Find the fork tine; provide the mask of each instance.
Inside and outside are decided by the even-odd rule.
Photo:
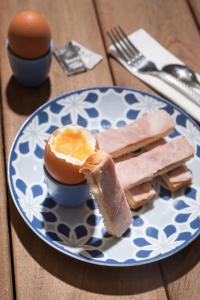
[[[118,35],[118,34],[115,29],[114,27],[112,30],[111,28],[111,32],[117,43],[122,49],[122,50],[126,56],[128,60],[131,60],[132,56],[127,49],[126,44],[125,47],[123,42]]]
[[[115,30],[119,38],[124,45],[131,55],[132,59],[133,58],[138,54],[138,50],[137,52],[133,47],[131,47],[128,41],[127,40],[126,36],[124,36],[124,33],[123,35],[117,26],[115,29]]]
[[[133,45],[133,44],[128,36],[120,26],[118,24],[117,28],[118,26],[118,29],[121,33],[123,37],[127,42],[134,52],[135,51],[138,55],[139,53],[138,49]]]
[[[122,58],[124,60],[127,62],[128,62],[128,59],[123,52],[122,50],[121,52],[120,46],[119,48],[117,43],[110,32],[107,32],[108,37],[110,38],[111,42],[115,48],[118,53]]]

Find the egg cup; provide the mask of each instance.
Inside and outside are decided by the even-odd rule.
[[[47,186],[49,195],[56,203],[64,207],[69,208],[76,208],[80,206],[87,200],[91,198],[90,192],[89,191],[89,187],[86,181],[82,183],[78,184],[64,184],[59,182],[52,177],[48,172],[44,165],[44,173]]]
[[[41,84],[47,79],[50,68],[52,57],[53,43],[51,40],[50,46],[48,52],[44,55],[36,59],[24,59],[14,54],[9,45],[8,40],[6,45],[7,49],[8,55],[9,60],[14,76],[19,83],[25,86],[29,87],[33,87],[37,86]]]

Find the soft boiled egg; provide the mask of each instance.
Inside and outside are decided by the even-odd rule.
[[[97,143],[95,138],[91,132],[80,126],[71,124],[58,129],[53,132],[50,137],[47,143],[45,148],[44,159],[44,163],[47,170],[52,177],[58,181],[65,184],[78,184],[85,181],[84,175],[79,172],[80,168],[88,157],[95,151],[97,147]]]

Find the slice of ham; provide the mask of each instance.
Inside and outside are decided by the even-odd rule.
[[[115,158],[130,152],[141,148],[148,144],[153,142],[157,140],[170,133],[175,126],[174,122],[169,114],[163,110],[161,110],[156,112],[152,112],[145,114],[137,120],[121,128],[115,129],[110,129],[104,132],[99,132],[96,136],[100,149],[110,154]]]
[[[79,171],[85,175],[91,190],[91,192],[94,196],[97,202],[100,211],[103,216],[105,225],[107,229],[110,234],[116,237],[121,237],[131,224],[132,220],[132,215],[124,192],[119,183],[115,170],[115,164],[110,155],[102,151],[99,151],[94,153],[89,157]]]
[[[118,178],[121,185],[124,190],[130,189],[144,182],[148,182],[152,181],[155,176],[161,175],[181,165],[190,158],[194,156],[194,150],[185,137],[181,137],[166,143],[166,144],[158,146],[155,148],[138,156],[139,157],[134,157],[124,161],[116,163],[115,167]]]
[[[128,203],[131,208],[131,209],[135,209],[145,204],[146,204],[152,200],[156,194],[156,192],[154,188],[151,183],[146,182],[129,190],[125,192]],[[115,163],[124,161],[138,155],[138,153],[128,153],[126,154],[115,159],[114,158]]]
[[[192,180],[192,174],[190,170],[185,166],[181,166],[161,176],[161,178],[167,186],[170,191],[175,192],[182,188],[187,186],[191,184]]]
[[[126,195],[129,205],[132,209],[135,209],[148,203],[153,199],[156,194],[156,192],[151,183],[145,182],[147,183],[143,183],[131,189],[126,191]]]
[[[185,166],[180,166],[169,172],[160,176],[162,180],[166,185],[168,189],[172,192],[178,191],[178,190],[191,184],[192,180],[192,174],[190,170]],[[145,150],[150,150],[160,145],[163,145],[167,143],[165,139],[161,139],[161,140],[155,142],[149,145],[145,146]]]

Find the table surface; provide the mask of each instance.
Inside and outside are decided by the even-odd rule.
[[[119,23],[128,33],[143,28],[189,66],[200,73],[200,61],[199,57],[200,41],[199,31],[200,21],[200,0],[194,0],[93,0],[61,0],[57,1],[47,0],[0,0],[0,18],[1,22],[0,31],[1,84],[0,131],[0,171],[1,175],[0,188],[1,197],[0,206],[0,300],[16,299],[22,300],[47,299],[93,299],[149,299],[169,299],[194,300],[199,299],[200,289],[199,279],[200,273],[200,237],[184,250],[165,260],[144,266],[121,268],[116,268],[96,266],[75,260],[60,253],[47,245],[32,232],[20,217],[12,201],[6,182],[6,166],[11,145],[14,138],[21,125],[34,110],[49,99],[65,92],[80,88],[105,85],[116,85],[132,87],[156,93],[130,74],[114,60],[106,56],[106,50],[109,44],[106,32]],[[68,40],[74,39],[91,49],[104,55],[103,61],[91,71],[75,76],[67,77],[54,58],[48,82],[37,88],[25,88],[16,83],[12,76],[5,48],[5,42],[9,21],[13,15],[23,9],[36,9],[45,15],[51,25],[55,45],[62,45]]]

